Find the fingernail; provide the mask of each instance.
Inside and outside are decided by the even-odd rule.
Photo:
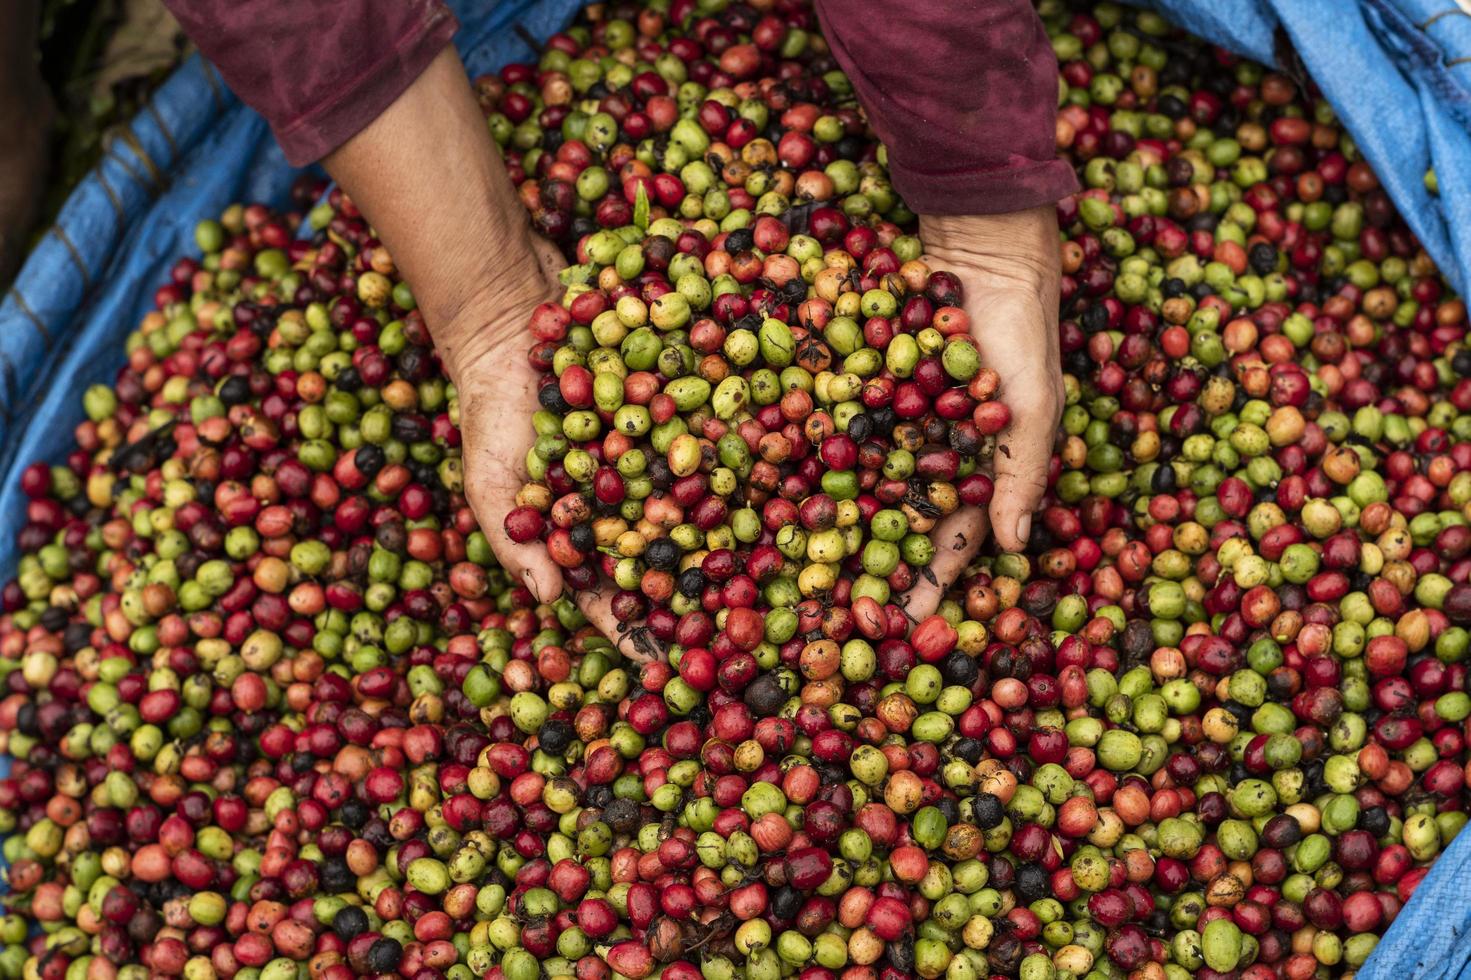
[[[1032,517],[1030,513],[1025,513],[1018,518],[1016,526],[1016,535],[1021,547],[1025,547],[1029,539]]]
[[[530,569],[523,569],[522,576],[524,581],[536,602],[540,603],[544,601],[542,597],[534,575]]]

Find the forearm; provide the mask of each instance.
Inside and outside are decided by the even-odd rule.
[[[319,159],[369,219],[411,287],[448,368],[452,371],[469,334],[487,324],[486,309],[520,309],[544,299],[545,285],[531,245],[529,227],[450,41],[457,23],[440,0],[303,0],[285,5],[274,0],[166,0],[184,26],[239,96],[264,116],[293,163]]]
[[[544,297],[546,286],[531,243],[531,230],[453,49],[447,46],[418,79],[376,119],[326,158],[324,164],[373,225],[413,292],[442,356],[451,372],[473,332],[486,322],[485,310],[527,310]]]
[[[1044,29],[1029,0],[934,0],[897,7],[889,0],[815,0],[833,55],[848,75],[874,129],[888,148],[891,178],[908,205],[920,214],[986,214],[1011,212],[1051,203],[1076,190],[1075,176],[1055,152],[1057,64]]]

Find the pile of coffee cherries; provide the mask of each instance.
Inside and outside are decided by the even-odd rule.
[[[26,470],[20,568],[0,592],[0,748],[14,760],[0,793],[7,876],[0,976],[64,980],[154,977],[664,980],[1331,977],[1354,971],[1466,819],[1471,605],[1471,362],[1466,317],[1323,102],[1281,77],[1181,36],[1151,13],[1042,0],[1061,71],[1058,149],[1077,165],[1084,191],[1058,206],[1064,274],[1060,332],[1068,399],[1047,496],[1024,554],[984,554],[934,616],[912,624],[896,602],[933,555],[926,533],[942,515],[989,499],[988,454],[1007,421],[1004,392],[969,341],[959,281],[927,266],[858,109],[803,3],[601,5],[547,44],[540,61],[476,83],[534,224],[569,250],[565,298],[533,312],[526,346],[544,375],[527,485],[506,530],[526,548],[547,547],[574,587],[611,579],[619,618],[640,623],[662,658],[635,664],[564,600],[539,605],[498,567],[464,499],[455,394],[392,258],[344,195],[303,183],[290,214],[240,206],[205,224],[133,336],[115,384],[89,389],[71,454]]]

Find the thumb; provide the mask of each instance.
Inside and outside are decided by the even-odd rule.
[[[906,613],[917,622],[934,613],[950,588],[975,557],[989,529],[989,521],[985,512],[977,508],[965,507],[946,516],[931,533],[935,556],[930,565],[921,573],[920,581],[899,600]]]
[[[561,595],[564,589],[564,583],[559,569],[543,551],[538,555],[512,558],[510,565],[497,554],[498,560],[502,561],[503,566],[513,571],[526,586],[538,602],[548,602]],[[511,548],[517,550],[525,550],[525,545],[518,546],[508,541]]]
[[[667,659],[667,652],[646,626],[623,621],[616,616],[611,607],[614,591],[606,581],[600,580],[595,587],[577,593],[575,597],[578,606],[591,624],[618,648],[619,652],[631,661],[640,664]]]
[[[532,246],[551,295],[562,295],[563,288],[560,282],[559,275],[567,266],[566,258],[558,247],[552,242],[538,235],[532,235]]]

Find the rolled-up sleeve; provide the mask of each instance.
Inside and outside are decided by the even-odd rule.
[[[850,79],[873,128],[886,145],[892,181],[911,209],[922,214],[974,214],[1011,212],[1053,202],[1078,189],[1073,169],[1056,155],[1057,62],[1043,26],[1029,0],[927,0],[899,5],[890,0],[816,0],[819,17],[834,57]]]
[[[435,0],[165,0],[181,25],[240,98],[266,118],[292,165],[302,165],[319,159],[343,144],[386,109],[417,78],[450,41],[458,25],[448,7]]]

